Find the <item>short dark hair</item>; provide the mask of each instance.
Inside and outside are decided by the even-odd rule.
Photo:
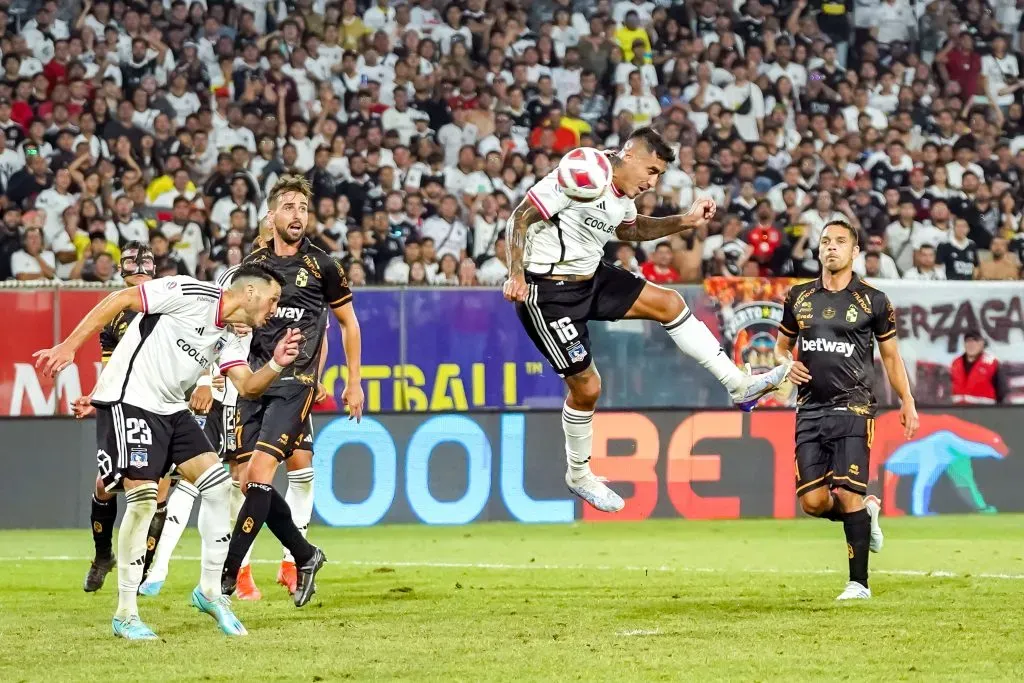
[[[152,253],[149,245],[136,240],[132,240],[125,244],[125,245],[121,250],[122,253],[129,251],[135,251],[138,253]]]
[[[231,284],[233,285],[242,279],[251,278],[262,280],[268,283],[272,281],[276,282],[283,287],[286,283],[285,277],[261,263],[248,263],[239,266],[232,277]]]
[[[649,150],[655,154],[658,158],[669,164],[676,162],[676,155],[674,151],[665,141],[661,134],[652,127],[646,126],[635,130],[628,136],[627,141],[641,139]]]
[[[823,226],[822,233],[830,227],[837,226],[847,230],[854,241],[859,244],[859,233],[857,229],[848,222],[840,220],[833,220],[835,221],[830,221]]]

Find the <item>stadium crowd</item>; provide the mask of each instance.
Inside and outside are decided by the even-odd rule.
[[[815,276],[816,243],[823,224],[838,217],[860,227],[863,247],[856,269],[870,276],[911,279],[1018,279],[1024,252],[1024,86],[1019,59],[1021,11],[1014,2],[870,0],[699,0],[695,2],[608,0],[408,0],[193,0],[83,0],[0,2],[0,218],[0,279],[116,280],[120,246],[131,239],[150,243],[162,274],[181,273],[211,280],[250,250],[268,188],[284,173],[304,173],[314,190],[309,237],[343,262],[352,284],[497,285],[506,278],[503,226],[512,209],[565,151],[581,145],[612,149],[634,128],[654,124],[679,153],[657,189],[638,198],[640,213],[666,215],[686,210],[695,197],[713,197],[721,209],[711,231],[657,243],[612,244],[606,258],[655,282],[694,282],[709,274]]]

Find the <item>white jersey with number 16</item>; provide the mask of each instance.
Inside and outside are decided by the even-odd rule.
[[[535,184],[526,195],[544,219],[533,224],[528,229],[524,254],[524,268],[529,273],[540,275],[590,275],[595,272],[602,257],[606,243],[616,239],[616,230],[620,225],[636,223],[637,213],[633,200],[619,192],[611,183],[603,194],[591,201],[576,201],[567,197],[557,179],[557,168]],[[513,224],[510,218],[506,231],[511,234]]]

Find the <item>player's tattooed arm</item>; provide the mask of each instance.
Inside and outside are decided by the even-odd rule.
[[[504,288],[504,297],[510,301],[524,301],[527,293],[523,260],[527,233],[530,225],[543,220],[543,216],[534,204],[528,198],[524,198],[515,210],[509,220],[511,231],[506,237],[507,260],[509,269],[509,276]]]
[[[620,240],[629,242],[655,240],[675,234],[683,231],[705,227],[715,215],[717,208],[714,201],[710,199],[698,199],[688,213],[658,218],[648,216],[638,215],[635,222],[620,225],[616,231],[616,235]]]

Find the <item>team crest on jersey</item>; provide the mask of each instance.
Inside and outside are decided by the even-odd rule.
[[[214,346],[214,353],[219,354],[226,345],[226,340],[222,337],[217,340]]]
[[[858,318],[858,313],[857,309],[855,305],[851,304],[846,312],[846,321],[851,324],[856,322]]]
[[[176,288],[177,286],[177,282],[171,279],[168,279],[165,285],[166,289],[171,290]]]
[[[300,288],[305,287],[308,283],[308,271],[304,268],[300,268],[297,274],[295,281],[295,285]]]
[[[566,350],[568,354],[571,363],[580,362],[586,358],[587,352],[582,343],[577,341],[569,345]]]
[[[149,463],[148,454],[148,450],[140,447],[133,447],[130,452],[130,467],[141,468],[147,467]]]
[[[830,307],[826,307],[822,313],[823,318],[827,320],[834,318],[836,311]]]
[[[207,422],[207,415],[202,415],[197,414],[193,417],[200,428],[205,430]]]

